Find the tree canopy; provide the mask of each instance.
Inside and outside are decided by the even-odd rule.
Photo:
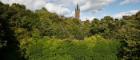
[[[37,52],[41,49],[47,48],[51,50],[44,50],[41,52],[43,52],[53,51],[53,46],[55,50],[60,50],[56,48],[65,48],[61,50],[64,54],[66,50],[67,51],[66,54],[69,53],[71,54],[63,57],[69,57],[73,60],[72,55],[76,56],[77,55],[71,52],[74,52],[79,51],[88,53],[78,53],[84,56],[90,56],[90,52],[86,52],[89,51],[93,52],[91,46],[95,45],[94,40],[100,41],[99,42],[99,44],[95,43],[97,44],[95,51],[97,49],[102,50],[101,47],[106,47],[112,48],[117,50],[114,50],[117,57],[114,56],[113,58],[117,58],[119,60],[139,60],[140,58],[140,11],[135,14],[131,16],[124,16],[120,19],[116,19],[110,16],[105,16],[104,18],[100,19],[95,18],[91,21],[87,20],[88,21],[82,21],[78,19],[70,17],[68,17],[60,16],[55,13],[50,13],[47,9],[43,8],[39,10],[33,11],[26,9],[25,5],[20,5],[15,3],[11,5],[5,4],[4,4],[0,2],[0,54],[3,60],[23,60],[32,59],[31,57],[37,55],[31,55],[28,53],[35,54],[39,54],[35,52]],[[68,45],[72,45],[70,46],[73,50],[76,46],[77,50],[68,52],[69,51]],[[121,43],[120,47],[117,49],[113,47],[116,41],[117,48],[119,45],[119,43]],[[62,56],[59,55],[55,57],[60,58],[60,60],[61,60]],[[95,37],[92,40],[92,36],[102,36],[100,37]],[[61,52],[60,51],[54,51],[59,54],[61,54]],[[111,46],[105,44],[107,43],[108,41]],[[88,42],[87,40],[88,36],[90,40]],[[54,53],[50,52],[50,55],[54,55],[52,54]],[[90,48],[87,51],[86,48]],[[98,58],[94,60],[99,60],[99,58]],[[101,41],[99,40],[103,40],[103,42]],[[61,43],[63,44],[65,45],[61,45]],[[111,52],[106,51],[109,53]],[[57,46],[54,45],[56,44]],[[107,48],[102,48],[105,49]],[[67,50],[64,49],[68,49],[68,50]],[[115,53],[110,53],[113,54]]]

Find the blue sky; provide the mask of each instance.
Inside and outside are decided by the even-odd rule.
[[[136,12],[140,10],[140,2],[139,1],[137,2],[132,2],[124,4],[120,4],[124,1],[121,0],[117,0],[119,1],[116,1],[112,3],[105,7],[103,7],[105,8],[98,13],[95,13],[95,17],[96,16],[100,18],[104,16],[100,15],[100,12],[106,14],[104,15],[109,15],[114,17],[114,15],[121,13],[119,14],[124,13],[126,13],[127,16],[127,12],[129,15],[129,11],[131,15],[132,13],[133,15],[133,12],[130,11],[135,11],[134,12],[134,15],[136,10]]]
[[[124,15],[130,15],[134,14],[139,11],[140,11],[140,0],[138,0],[134,2],[131,1],[127,3],[122,3],[126,0],[114,0],[113,2],[103,7],[102,10],[99,11],[95,13],[82,15],[88,17],[89,20],[90,18],[90,20],[94,18],[99,18],[100,19],[104,17],[105,16],[111,16],[115,18],[120,18]],[[85,18],[86,17],[82,18],[85,19]]]
[[[77,2],[79,4],[81,11],[81,20],[83,20],[87,19],[92,20],[94,18],[98,18],[100,19],[104,17],[105,16],[111,16],[115,18],[121,18],[121,16],[126,15],[130,15],[134,14],[140,10],[140,0],[0,0],[2,2],[6,4],[10,4],[10,5],[14,3],[17,3],[25,5],[28,9],[32,10],[41,9],[43,7],[44,7],[49,11],[55,13],[57,13],[59,15],[63,15],[67,17],[74,17],[74,10],[76,6]]]

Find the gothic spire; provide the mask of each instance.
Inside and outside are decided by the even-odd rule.
[[[75,9],[75,18],[79,19],[80,17],[80,8],[78,4],[77,5]]]

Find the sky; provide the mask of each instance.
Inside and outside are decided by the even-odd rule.
[[[139,10],[140,12],[140,0],[0,0],[2,2],[6,4],[10,4],[10,5],[14,3],[18,3],[26,6],[28,10],[29,9],[35,11],[35,10],[40,9],[43,7],[44,7],[49,11],[55,13],[59,14],[57,15],[62,15],[68,17],[74,17],[75,8],[78,3],[79,7],[80,5],[81,15],[80,19],[83,20],[87,20],[85,19],[92,20],[93,18],[97,18],[100,19],[104,17],[105,16],[111,16],[115,18],[120,18],[124,15],[132,15],[138,12]]]

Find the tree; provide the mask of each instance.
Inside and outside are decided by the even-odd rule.
[[[1,40],[0,44],[2,42],[3,45],[4,43],[4,46],[0,48],[0,51],[1,55],[0,53],[1,59],[6,60],[24,60],[23,56],[21,54],[19,46],[19,43],[15,36],[15,32],[11,29],[11,23],[10,25],[9,20],[13,14],[14,10],[13,13],[8,5],[4,5],[0,3],[0,6],[2,10],[1,9],[0,16],[0,42]]]

